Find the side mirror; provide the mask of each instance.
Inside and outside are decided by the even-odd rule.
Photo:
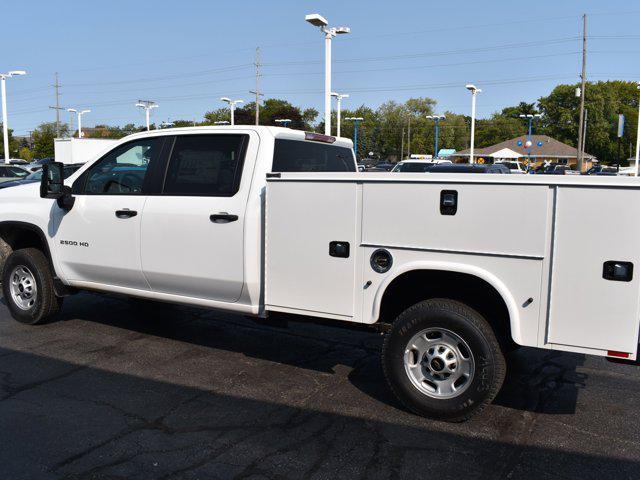
[[[59,207],[66,210],[70,210],[74,203],[74,199],[71,194],[71,188],[64,185],[64,171],[63,164],[59,162],[52,162],[43,166],[43,173],[41,178],[40,193],[40,198],[56,199]]]
[[[40,193],[41,198],[58,199],[64,195],[64,185],[63,164],[59,162],[54,162],[43,165],[43,173],[41,178]]]

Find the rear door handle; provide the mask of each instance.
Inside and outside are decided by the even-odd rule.
[[[236,215],[229,214],[225,212],[220,212],[222,213],[214,214],[210,215],[210,221],[214,223],[228,223],[233,222],[238,220],[238,216]]]
[[[116,210],[115,214],[117,218],[124,219],[134,217],[137,215],[137,211],[135,211],[126,209],[124,210]]]

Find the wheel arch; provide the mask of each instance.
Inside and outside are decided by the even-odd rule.
[[[9,254],[14,250],[31,247],[41,249],[48,261],[51,269],[55,277],[55,270],[49,244],[45,235],[40,227],[32,223],[17,221],[0,221],[0,273],[4,267],[4,263]]]
[[[385,312],[391,300],[390,296],[394,290],[400,288],[410,279],[419,281],[426,279],[444,279],[444,284],[434,289],[436,293],[429,298],[439,296],[448,297],[441,294],[451,290],[452,284],[448,283],[453,279],[465,279],[477,286],[484,285],[491,289],[489,297],[503,306],[506,325],[510,338],[518,344],[522,344],[519,309],[513,295],[503,281],[494,274],[482,268],[473,265],[450,262],[418,261],[420,262],[410,262],[399,266],[392,271],[379,286],[374,298],[371,315],[375,322],[386,322],[390,319],[385,317]],[[417,291],[428,291],[427,285],[414,285]],[[458,292],[453,292],[452,298],[464,301],[464,297]],[[419,301],[427,298],[421,298]],[[400,303],[400,307],[404,306]],[[411,305],[403,305],[407,307]]]

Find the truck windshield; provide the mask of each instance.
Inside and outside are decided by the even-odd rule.
[[[307,141],[276,139],[272,170],[274,172],[357,172],[356,165],[352,151],[348,148]]]

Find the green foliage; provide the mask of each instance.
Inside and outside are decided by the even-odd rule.
[[[56,126],[55,122],[41,123],[33,132],[33,143],[34,141],[33,152],[34,158],[54,157],[54,140],[56,137]],[[60,131],[61,136],[68,136],[69,132],[68,125],[62,123]]]
[[[31,162],[34,158],[34,154],[28,147],[24,146],[19,150],[18,157],[19,158]]]
[[[13,130],[9,128],[8,130],[9,146],[9,158],[17,158],[20,146],[18,141],[13,137]],[[2,132],[2,123],[0,123],[0,156],[4,158],[4,144]]]
[[[614,163],[617,159],[617,132],[618,114],[623,113],[627,119],[623,138],[621,140],[621,158],[626,159],[632,155],[632,145],[635,145],[637,127],[638,91],[634,82],[616,81],[605,82],[587,83],[585,91],[585,108],[588,112],[587,117],[587,132],[585,150],[602,161]],[[540,110],[543,115],[541,131],[563,142],[576,146],[578,134],[579,112],[579,98],[574,95],[577,85],[559,85],[547,96],[539,99]]]

